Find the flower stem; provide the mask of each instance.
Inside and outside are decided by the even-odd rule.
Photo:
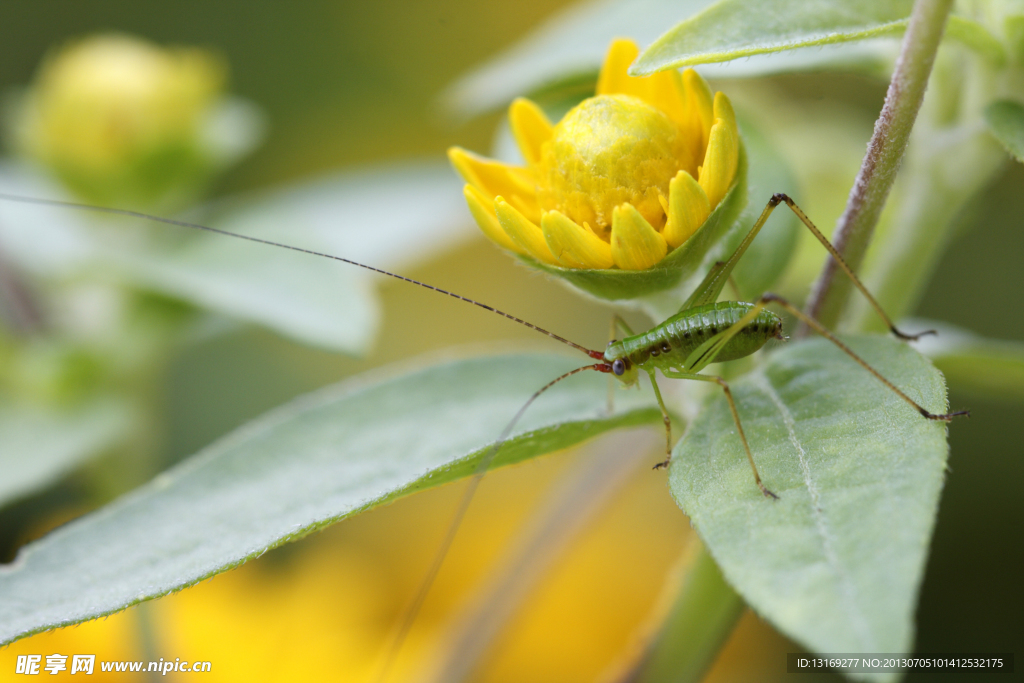
[[[683,683],[699,681],[714,661],[719,651],[743,612],[744,601],[725,581],[717,565],[701,542],[694,537],[695,549],[680,592],[673,605],[659,637],[638,676],[632,680],[638,683]]]
[[[862,261],[900,166],[916,118],[922,102],[937,51],[953,0],[916,0],[880,116],[876,122],[872,138],[833,237],[833,243],[853,270],[857,270]],[[827,327],[835,327],[844,311],[852,284],[845,278],[837,278],[839,266],[830,256],[812,291],[807,308],[809,314]]]

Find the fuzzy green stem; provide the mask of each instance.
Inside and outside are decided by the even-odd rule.
[[[918,0],[915,4],[884,103],[866,154],[833,237],[833,243],[854,271],[860,266],[900,166],[916,117],[921,105],[938,48],[953,0]],[[834,259],[829,258],[811,293],[807,310],[815,318],[827,327],[835,327],[844,311],[851,287],[849,280],[838,276],[840,269]]]
[[[698,546],[683,580],[683,585],[659,637],[635,681],[639,683],[685,683],[699,681],[714,661],[719,651],[743,612],[744,601],[725,581],[718,567],[702,543],[694,539]]]

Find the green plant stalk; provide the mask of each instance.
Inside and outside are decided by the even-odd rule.
[[[683,683],[700,681],[714,660],[744,610],[744,601],[725,581],[717,565],[701,542],[694,538],[697,547],[693,549],[690,565],[685,573],[681,590],[646,661],[635,679],[636,683]]]
[[[918,0],[915,5],[883,106],[867,151],[849,196],[846,208],[833,235],[833,243],[853,270],[857,270],[862,261],[897,174],[915,121],[922,102],[937,51],[953,0]],[[810,314],[827,327],[835,327],[843,312],[852,286],[847,278],[837,277],[839,268],[834,259],[829,258],[811,293],[807,309]]]

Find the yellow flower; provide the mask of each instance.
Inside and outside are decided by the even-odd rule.
[[[599,77],[595,96],[582,101],[554,126],[535,103],[518,98],[508,111],[512,132],[527,163],[525,169],[486,159],[457,147],[449,149],[450,161],[467,183],[464,192],[470,211],[485,234],[504,248],[551,266],[573,269],[601,269],[642,270],[654,266],[701,227],[735,183],[739,166],[740,140],[733,108],[724,93],[713,94],[709,86],[694,70],[662,72],[642,79],[628,76],[627,69],[639,52],[633,41],[619,39],[612,43]]]
[[[14,132],[22,151],[52,171],[78,195],[95,202],[152,206],[169,194],[185,192],[208,174],[212,161],[204,127],[221,96],[227,68],[215,55],[195,48],[166,49],[132,37],[114,34],[96,36],[73,42],[45,59],[18,112]]]

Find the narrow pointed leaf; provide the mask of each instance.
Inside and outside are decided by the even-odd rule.
[[[681,580],[679,593],[674,600],[664,624],[638,677],[638,683],[688,683],[702,680],[745,610],[742,598],[725,582],[720,570],[703,545],[694,540],[687,550],[687,566]]]
[[[763,481],[781,500],[767,500],[756,487],[723,394],[717,393],[677,446],[671,467],[670,486],[679,506],[686,511],[729,582],[756,611],[811,650],[821,652],[908,652],[913,646],[913,618],[944,476],[947,455],[946,424],[926,419],[825,339],[796,342],[770,356],[762,367],[730,385]],[[852,349],[927,409],[943,413],[946,404],[944,380],[925,358],[904,343],[881,337],[855,337],[849,340]]]
[[[5,643],[48,628],[81,622],[196,583],[321,527],[408,494],[470,475],[528,396],[551,379],[587,361],[561,355],[522,354],[451,361],[403,375],[357,379],[310,395],[256,420],[134,492],[24,548],[12,565],[0,569],[0,642]],[[569,446],[613,428],[661,421],[659,411],[639,392],[624,393],[614,414],[606,414],[607,377],[592,371],[572,377],[543,395],[527,412],[493,462],[494,466],[509,464]]]

